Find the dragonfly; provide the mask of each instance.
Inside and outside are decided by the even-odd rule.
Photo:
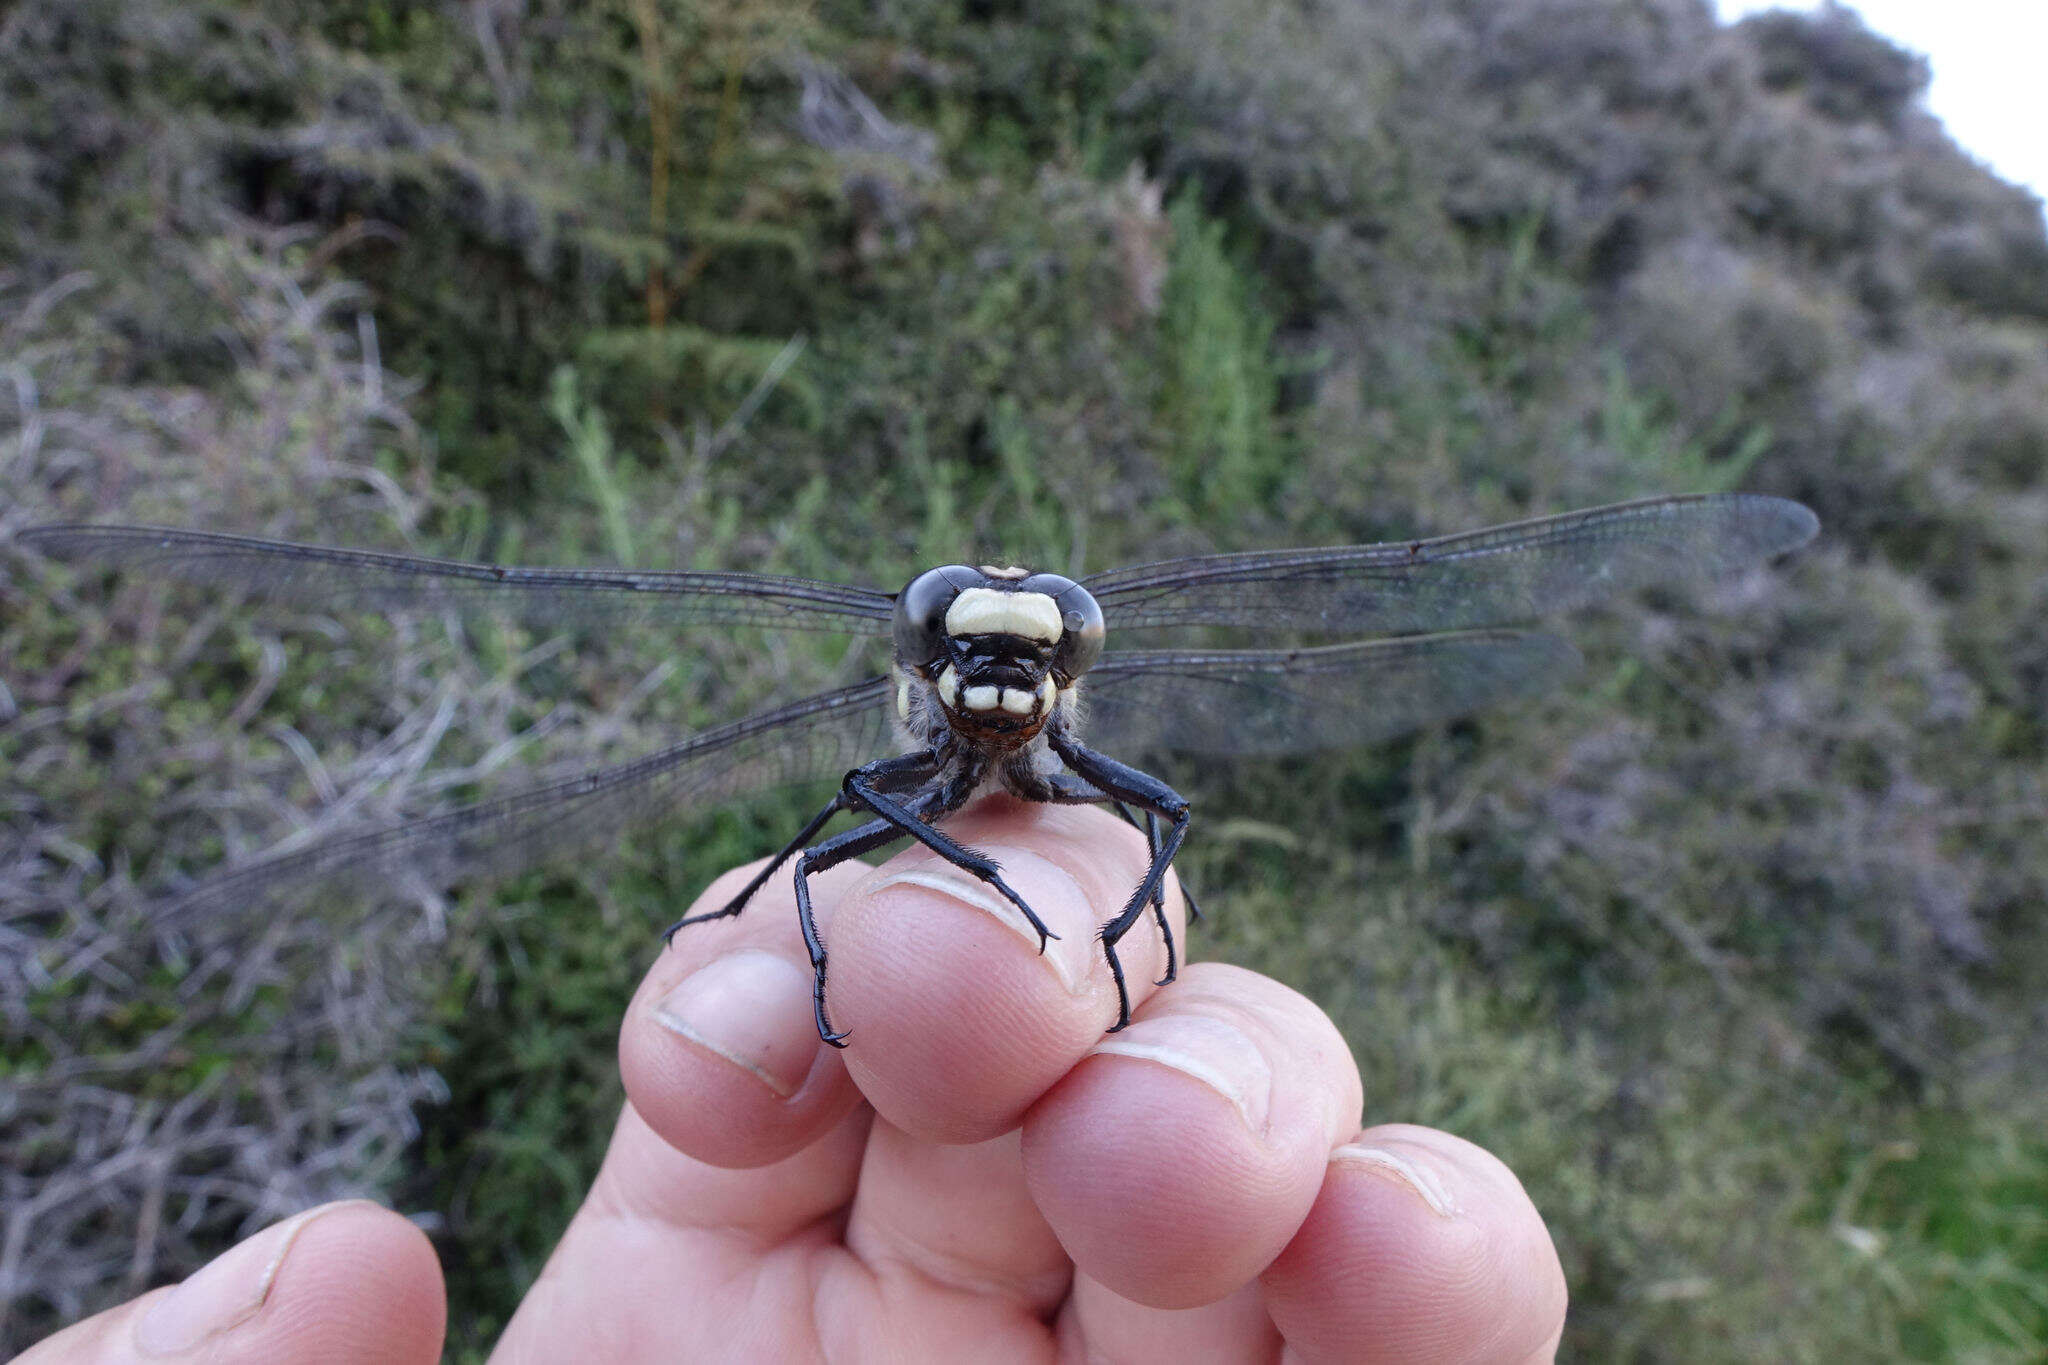
[[[18,541],[57,560],[179,577],[317,610],[483,609],[554,629],[636,619],[682,628],[749,625],[887,637],[889,671],[697,733],[637,760],[260,859],[212,876],[164,907],[168,918],[263,903],[313,887],[372,895],[409,876],[445,885],[525,870],[647,823],[789,783],[837,778],[837,791],[728,903],[668,928],[735,916],[792,859],[798,919],[813,968],[815,1024],[827,1044],[847,1045],[827,1013],[827,949],[811,907],[810,877],[908,837],[1001,895],[1045,945],[1054,935],[988,856],[948,835],[943,823],[979,793],[1002,790],[1028,801],[1107,805],[1146,832],[1147,871],[1098,936],[1119,999],[1112,1032],[1131,1021],[1130,993],[1117,945],[1149,913],[1166,943],[1164,986],[1177,974],[1163,881],[1191,826],[1192,804],[1169,784],[1108,752],[1268,755],[1369,744],[1555,686],[1581,664],[1568,640],[1529,625],[1637,588],[1713,579],[1757,565],[1811,541],[1819,522],[1802,503],[1760,494],[1656,497],[1434,538],[1361,545],[1201,555],[1110,570],[1079,578],[1009,566],[954,564],[924,570],[898,592],[762,574],[498,566],[183,529],[87,524],[28,528]],[[1286,635],[1281,647],[1109,649],[1110,639],[1174,628]],[[821,838],[840,814],[859,822]]]

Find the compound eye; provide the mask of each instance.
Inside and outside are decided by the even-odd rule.
[[[944,654],[945,619],[948,608],[963,589],[982,583],[985,576],[966,566],[953,565],[932,569],[917,576],[898,594],[893,625],[894,646],[898,662],[922,667]]]
[[[1101,656],[1105,639],[1105,626],[1101,609],[1092,594],[1078,584],[1068,583],[1064,590],[1053,595],[1061,614],[1063,633],[1053,660],[1054,671],[1062,677],[1064,685],[1085,674]]]

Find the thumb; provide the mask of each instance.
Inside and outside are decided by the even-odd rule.
[[[205,1360],[211,1365],[255,1365],[267,1361],[432,1363],[440,1358],[446,1311],[439,1264],[426,1236],[404,1218],[366,1201],[347,1201],[315,1207],[267,1228],[224,1253],[179,1284],[152,1292],[64,1330],[21,1355],[15,1365],[118,1365]]]

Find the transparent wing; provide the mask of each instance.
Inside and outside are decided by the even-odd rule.
[[[364,897],[418,883],[437,888],[472,878],[506,876],[618,838],[628,830],[781,784],[839,775],[885,751],[890,734],[888,677],[878,677],[702,732],[655,754],[567,780],[355,835],[337,837],[214,877],[163,908],[163,924],[173,927],[234,909],[249,910],[330,890]]]
[[[1202,556],[1108,571],[1082,580],[1102,606],[1110,636],[1135,627],[1222,625],[1349,633],[1449,630],[1501,624],[1568,612],[1615,593],[1656,583],[1712,578],[1805,544],[1819,529],[1815,516],[1800,503],[1763,495],[1729,494],[1665,498],[1621,504],[1427,540],[1360,546]]]
[[[1082,684],[1084,738],[1110,753],[1185,750],[1229,754],[1275,754],[1367,744],[1513,698],[1539,694],[1573,673],[1581,663],[1577,651],[1560,637],[1533,631],[1481,630],[1289,650],[1128,652],[1104,656]]]
[[[648,572],[614,569],[503,567],[371,551],[315,546],[210,532],[119,525],[51,525],[21,531],[17,541],[53,558],[122,569],[158,571],[200,583],[241,588],[263,598],[316,608],[395,609],[452,607],[505,613],[541,626],[576,625],[630,616],[681,624],[730,624],[879,633],[888,631],[894,596],[873,590],[795,578],[733,573]]]

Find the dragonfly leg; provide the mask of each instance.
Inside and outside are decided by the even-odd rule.
[[[814,918],[808,878],[906,836],[902,830],[886,820],[875,819],[845,831],[808,850],[797,861],[795,877],[796,900],[803,937],[814,969],[814,1014],[821,1039],[832,1046],[844,1048],[847,1034],[832,1030],[825,1006],[827,955]]]
[[[1188,889],[1183,875],[1180,881],[1181,898],[1190,922],[1199,923],[1203,921],[1204,915],[1192,893]],[[1160,835],[1157,815],[1147,812],[1145,825],[1151,850],[1156,855],[1160,845]],[[1155,907],[1163,898],[1163,892],[1155,896]]]
[[[663,932],[665,942],[671,941],[678,931],[690,925],[738,915],[754,895],[779,868],[811,841],[832,818],[847,807],[843,795],[835,794],[835,798],[822,809],[722,908],[677,920]]]
[[[795,884],[801,929],[814,967],[814,1012],[821,1039],[836,1047],[844,1047],[845,1033],[832,1030],[825,1005],[827,954],[816,924],[809,889],[809,875],[828,869],[906,836],[920,837],[901,822],[884,817],[864,823],[806,851],[797,861]],[[840,796],[849,809],[866,800],[882,801],[917,827],[930,831],[929,821],[964,806],[979,782],[980,771],[965,767],[949,779],[908,794],[902,803],[884,794],[882,788],[901,785],[920,773],[934,778],[943,762],[936,753],[879,761],[848,773]]]
[[[1000,875],[999,865],[986,856],[957,842],[928,822],[963,805],[974,789],[980,773],[966,773],[943,786],[928,805],[929,814],[912,808],[864,780],[864,770],[856,770],[844,781],[843,794],[934,852],[953,865],[987,883],[1019,910],[1040,939],[1040,953],[1045,951],[1048,940],[1059,937]]]
[[[1199,923],[1205,918],[1195,898],[1189,891],[1183,877],[1180,884],[1181,898],[1190,922]],[[1160,845],[1160,836],[1158,818],[1155,814],[1147,811],[1145,825],[1150,849],[1156,857]],[[1155,906],[1159,906],[1163,900],[1163,889],[1155,895]],[[1127,814],[1126,818],[1135,823],[1135,819]],[[1116,803],[1120,811],[1124,809],[1121,803]],[[1170,969],[1168,979],[1172,979]]]
[[[1189,801],[1160,780],[1091,749],[1061,734],[1047,736],[1055,752],[1074,773],[1114,800],[1126,801],[1149,814],[1166,818],[1170,826],[1153,853],[1150,866],[1130,900],[1118,914],[1103,926],[1100,935],[1119,999],[1118,1017],[1110,1032],[1125,1028],[1131,1019],[1127,983],[1115,946],[1144,912],[1163,881],[1164,875],[1184,839],[1191,816]]]
[[[1128,823],[1145,831],[1149,852],[1155,860],[1161,847],[1158,816],[1147,810],[1142,825],[1125,802],[1105,794],[1070,774],[1045,774],[1046,791],[1035,798],[1059,804],[1096,804],[1106,802]],[[1164,912],[1163,878],[1154,888],[1150,901],[1153,914],[1165,946],[1167,958],[1165,972],[1155,985],[1170,985],[1177,977],[1177,952],[1175,939]],[[1192,917],[1199,919],[1201,914],[1183,888],[1183,901]]]
[[[671,941],[679,930],[690,925],[738,915],[773,874],[814,839],[822,828],[839,812],[854,808],[842,790],[823,808],[722,908],[677,920],[663,932],[665,942]],[[897,756],[868,765],[861,771],[873,773],[879,781],[892,785],[928,780],[937,769],[937,759],[927,752]]]
[[[1177,978],[1177,965],[1174,939],[1164,913],[1164,878],[1154,888],[1151,900],[1152,910],[1166,948],[1167,960],[1164,974],[1154,985],[1170,984]],[[1156,859],[1161,847],[1161,836],[1158,816],[1148,810],[1143,821],[1149,853]],[[1183,886],[1183,900],[1193,915],[1199,919],[1199,912],[1188,899]]]

